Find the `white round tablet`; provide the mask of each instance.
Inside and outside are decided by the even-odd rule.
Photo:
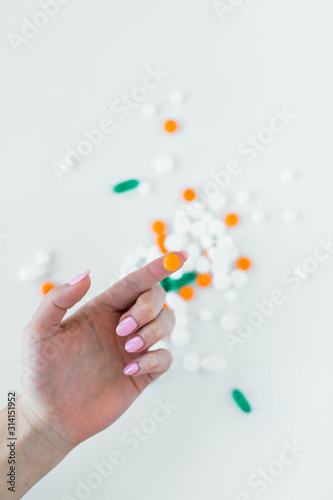
[[[221,316],[219,322],[219,324],[222,330],[229,331],[235,331],[239,322],[239,318],[233,313],[229,312],[231,313],[226,313]]]
[[[158,157],[157,157],[154,164],[155,168],[155,169],[158,173],[165,174],[171,172],[175,167],[175,160],[170,156],[160,156]]]
[[[239,288],[244,287],[247,283],[249,278],[247,273],[243,271],[239,270],[233,270],[230,274],[230,282],[235,288]]]
[[[204,355],[200,360],[200,369],[201,367],[204,371],[213,372],[218,372],[222,371],[226,368],[227,364],[226,360],[224,357],[216,355]]]
[[[187,344],[190,340],[190,334],[188,330],[175,327],[171,333],[170,336],[170,342],[174,345],[181,346]]]

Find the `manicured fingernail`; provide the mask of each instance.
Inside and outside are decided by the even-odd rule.
[[[186,260],[187,260],[189,256],[189,252],[188,252],[184,250],[179,252],[181,253],[181,254],[186,262]]]
[[[69,282],[69,285],[74,285],[82,281],[85,277],[89,275],[91,271],[89,270],[80,274],[74,278]]]
[[[163,259],[163,265],[166,270],[172,272],[178,270],[181,265],[181,261],[178,255],[174,253],[171,253],[166,255]]]
[[[124,336],[128,335],[134,331],[138,326],[135,320],[130,316],[122,320],[119,324],[116,329],[116,333],[120,336]]]
[[[123,373],[126,375],[132,375],[138,372],[140,368],[137,362],[132,362],[124,368]]]
[[[141,338],[142,337],[136,336],[127,341],[125,345],[125,350],[130,353],[133,353],[137,351],[143,347],[144,343]]]

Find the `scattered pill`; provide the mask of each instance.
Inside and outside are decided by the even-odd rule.
[[[210,209],[214,211],[218,211],[225,207],[227,200],[223,195],[217,195],[213,197],[210,197],[207,201],[207,203]]]
[[[237,260],[236,265],[236,267],[241,270],[245,271],[249,270],[252,266],[252,263],[250,259],[246,257],[241,257]]]
[[[206,323],[210,322],[212,321],[214,316],[212,311],[209,309],[202,309],[198,311],[198,316],[201,322]]]
[[[282,217],[283,217],[284,222],[288,223],[292,223],[296,221],[297,220],[297,216],[296,212],[291,210],[288,210],[284,212]]]
[[[143,181],[142,183],[141,181],[138,187],[138,193],[143,196],[145,196],[149,194],[152,190],[152,186],[151,183],[147,182],[148,181]]]
[[[224,272],[214,274],[212,284],[213,282],[213,287],[218,290],[223,291],[229,288],[230,286],[230,277]]]
[[[194,372],[198,370],[200,365],[200,358],[198,354],[194,353],[188,353],[183,357],[182,362],[183,369],[190,372]]]
[[[30,282],[32,282],[42,278],[46,273],[46,268],[42,266],[27,266],[19,271],[19,279],[23,281]]]
[[[184,300],[188,301],[193,299],[195,295],[195,291],[193,287],[188,285],[186,285],[179,289],[179,294]]]
[[[165,233],[166,229],[166,225],[163,221],[159,220],[156,220],[151,223],[151,231],[157,234],[161,234]]]
[[[166,236],[164,243],[165,246],[169,251],[174,250],[180,250],[184,247],[186,247],[187,240],[186,236],[184,236],[178,233],[171,233]]]
[[[227,363],[225,358],[221,356],[215,355],[204,355],[200,360],[200,368],[208,372],[219,372],[225,370]]]
[[[175,167],[175,163],[174,159],[170,156],[160,156],[156,158],[155,163],[155,168],[157,172],[163,174],[171,172]]]
[[[171,343],[175,345],[180,346],[184,345],[188,343],[190,339],[190,334],[188,330],[175,327],[171,333],[170,335],[170,339]]]
[[[166,236],[166,235],[162,233],[158,235],[156,239],[156,243],[159,248],[161,252],[161,253],[165,254],[169,252],[168,251],[165,246],[164,243]]]
[[[187,202],[191,202],[195,200],[197,198],[197,194],[195,190],[191,188],[187,188],[183,190],[182,195],[183,200]]]
[[[180,91],[173,91],[170,95],[169,97],[169,101],[173,104],[181,104],[184,100],[184,94]]]
[[[35,263],[41,266],[46,266],[51,262],[52,258],[50,253],[45,251],[40,251],[36,253],[35,258]]]
[[[241,409],[246,413],[250,413],[251,411],[251,407],[249,403],[243,394],[237,389],[236,389],[232,391],[232,395],[234,400],[239,407]]]
[[[147,117],[150,117],[156,114],[157,109],[155,105],[155,104],[149,102],[142,105],[142,114]]]
[[[217,219],[212,219],[209,223],[208,221],[208,225],[207,229],[209,234],[213,236],[218,236],[225,232],[225,226],[221,220]]]
[[[230,273],[230,283],[236,288],[241,288],[245,286],[247,284],[248,280],[248,273],[236,269]]]
[[[225,300],[229,302],[234,302],[238,300],[239,296],[239,292],[237,290],[230,288],[232,289],[227,290],[224,295]]]
[[[176,121],[171,119],[164,122],[164,128],[167,133],[175,133],[177,130],[178,129],[178,125]]]
[[[221,316],[221,317],[219,321],[220,326],[222,330],[228,331],[232,331],[236,330],[239,322],[239,318],[233,313],[226,313]]]
[[[239,221],[239,217],[237,214],[233,213],[230,213],[226,215],[224,219],[226,225],[230,227],[234,227],[234,226],[238,225]]]
[[[167,293],[166,298],[166,303],[169,307],[175,311],[186,311],[188,307],[188,306],[187,302],[182,299],[179,295],[179,294],[173,291],[171,291]]]
[[[204,256],[200,256],[196,261],[195,268],[196,272],[201,273],[199,274],[204,274],[209,272],[211,267],[210,262],[208,258]]]
[[[290,183],[294,181],[295,177],[295,172],[289,169],[282,171],[280,177],[280,178],[283,183]]]
[[[235,198],[237,203],[247,203],[249,200],[250,196],[248,192],[246,191],[239,191],[238,193],[237,191]]]
[[[175,315],[177,328],[184,328],[189,325],[188,324],[189,322],[188,315],[187,315],[183,312],[176,312]]]
[[[181,261],[178,255],[173,253],[169,253],[171,254],[166,255],[163,260],[163,266],[164,266],[166,270],[171,272],[175,271],[180,267],[181,263]]]
[[[197,279],[197,284],[198,286],[203,288],[208,287],[210,286],[212,282],[212,278],[210,274],[206,273],[201,273],[203,274],[198,274]]]
[[[46,282],[42,284],[40,288],[41,293],[44,297],[51,289],[55,288],[55,284],[54,284],[50,282]]]
[[[124,192],[137,188],[139,185],[139,181],[135,179],[131,179],[117,184],[113,187],[113,191],[116,193],[120,193]]]

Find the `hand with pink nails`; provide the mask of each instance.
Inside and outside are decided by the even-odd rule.
[[[160,258],[126,277],[63,320],[65,313],[84,297],[90,286],[89,270],[68,283],[50,290],[42,301],[35,314],[25,329],[23,337],[22,390],[16,401],[17,409],[17,431],[19,438],[17,445],[21,456],[18,473],[21,477],[15,494],[10,492],[9,499],[20,498],[40,479],[53,468],[77,445],[106,428],[118,419],[147,386],[169,368],[172,361],[171,354],[165,349],[149,351],[150,347],[171,332],[175,321],[173,312],[164,306],[165,293],[159,282],[181,267],[188,258],[187,252],[181,251]],[[6,426],[7,408],[0,413],[1,439]],[[7,488],[6,479],[0,479],[0,498],[6,498]],[[0,478],[5,470],[5,457],[0,453]]]

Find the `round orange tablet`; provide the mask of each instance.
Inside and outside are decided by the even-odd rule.
[[[168,251],[164,245],[164,241],[166,237],[166,235],[162,233],[160,234],[159,234],[156,240],[156,243],[160,249],[162,253],[168,253]]]
[[[55,288],[55,284],[54,284],[50,282],[46,282],[41,285],[40,290],[41,294],[45,296],[51,289]]]
[[[179,291],[180,296],[185,300],[191,300],[193,299],[195,295],[195,291],[193,287],[189,286],[183,286]]]
[[[154,233],[159,234],[164,233],[166,230],[166,225],[163,221],[159,220],[154,220],[151,225],[151,229]]]
[[[197,194],[195,190],[191,188],[185,188],[187,189],[183,190],[182,195],[183,200],[187,202],[191,202],[195,200],[197,198]]]
[[[197,275],[197,285],[201,287],[207,287],[211,285],[212,279],[211,275],[208,273],[201,273]]]
[[[241,270],[245,271],[249,270],[252,266],[252,263],[250,259],[246,257],[241,257],[237,260],[236,265],[236,267]]]
[[[167,133],[173,133],[177,131],[178,127],[178,125],[176,121],[171,119],[169,120],[167,120],[164,124],[164,128]]]
[[[168,253],[163,259],[163,266],[164,266],[166,270],[173,272],[180,268],[181,262],[181,261],[178,255],[173,253]]]
[[[236,226],[239,222],[239,217],[237,214],[233,213],[230,213],[226,215],[224,219],[226,225],[232,227],[232,226]]]

